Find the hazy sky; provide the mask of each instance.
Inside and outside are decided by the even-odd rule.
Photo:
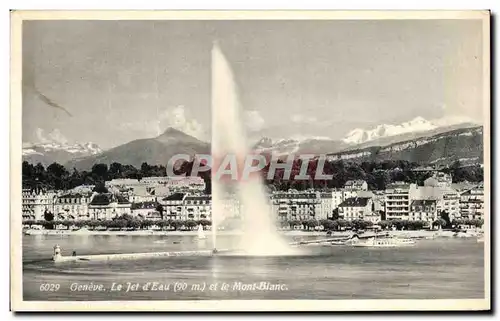
[[[137,138],[153,137],[170,125],[205,140],[210,140],[210,52],[213,40],[217,40],[231,65],[238,83],[242,103],[246,111],[248,128],[260,135],[283,137],[294,135],[310,135],[340,138],[355,127],[370,128],[382,123],[399,123],[421,116],[427,119],[446,122],[454,116],[481,122],[482,90],[482,26],[480,20],[446,20],[378,21],[74,21],[38,21],[24,22],[24,45],[23,141],[37,142],[50,139],[71,142],[95,142],[103,148],[109,148]],[[34,87],[54,103],[67,109],[69,113],[49,106],[40,96],[35,94]]]

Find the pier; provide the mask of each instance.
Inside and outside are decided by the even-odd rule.
[[[138,253],[130,253],[108,254],[86,255],[62,256],[60,247],[57,244],[54,248],[54,254],[52,258],[53,262],[62,262],[95,261],[127,260],[132,259],[157,258],[162,257],[194,256],[208,256],[215,255],[216,253],[227,252],[229,250],[223,250],[217,249],[216,251],[212,250],[203,250],[181,251],[154,252]]]
[[[232,253],[230,252],[238,253],[238,250],[218,249],[208,250],[195,250],[177,251],[155,252],[131,253],[102,254],[86,255],[81,255],[63,256],[61,253],[61,249],[59,245],[54,245],[54,253],[51,259],[55,262],[69,262],[100,261],[123,260],[145,259],[150,258],[169,257],[192,256],[210,256],[225,253]],[[326,238],[328,239],[323,239],[304,241],[293,242],[289,244],[293,246],[302,245],[324,243],[341,240],[343,238]]]

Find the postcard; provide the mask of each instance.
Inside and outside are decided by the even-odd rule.
[[[11,310],[20,311],[349,311],[490,310],[490,11],[11,11]]]

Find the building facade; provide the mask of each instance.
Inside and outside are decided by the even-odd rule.
[[[340,218],[348,221],[359,220],[364,220],[369,217],[372,219],[373,213],[373,202],[371,198],[365,197],[352,197],[354,198],[349,198],[339,205],[339,214]]]
[[[460,196],[460,215],[462,219],[484,219],[484,190],[482,186],[477,187],[464,192]]]
[[[162,214],[157,211],[158,203],[154,201],[149,201],[145,202],[131,203],[131,215],[136,218],[141,219],[155,220],[159,220],[161,219],[161,215]]]
[[[49,212],[54,213],[54,201],[57,193],[50,191],[38,190],[26,189],[22,189],[22,220],[44,220],[44,215],[46,211]]]
[[[169,196],[159,199],[158,202],[163,206],[164,212],[164,218],[174,220],[180,220],[182,215],[183,209],[183,201],[187,194],[179,193],[175,193]]]
[[[436,200],[412,200],[410,208],[409,221],[422,221],[427,222],[430,227],[434,221],[438,219],[437,203]]]
[[[332,206],[331,193],[315,191],[306,191],[302,192],[292,191],[286,192],[275,192],[270,197],[272,210],[280,221],[308,220],[312,219],[317,220],[326,219],[330,217],[333,209]]]
[[[388,186],[385,192],[385,211],[387,220],[392,220],[397,219],[408,220],[410,211],[410,203],[416,190],[416,184],[395,183]]]
[[[368,185],[366,181],[362,180],[351,180],[347,181],[344,187],[345,190],[362,191],[367,191],[368,189]]]
[[[54,219],[61,220],[89,220],[90,216],[88,210],[88,204],[93,194],[69,193],[62,195],[58,196],[55,200],[54,211]]]
[[[189,195],[184,198],[182,203],[181,220],[201,220],[205,219],[207,220],[211,220],[211,196],[207,195]]]
[[[126,214],[131,215],[131,204],[125,197],[118,195],[107,193],[103,194],[94,194],[88,206],[88,211],[90,219],[95,220],[111,220]]]

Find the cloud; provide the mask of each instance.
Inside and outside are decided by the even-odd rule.
[[[442,117],[430,120],[432,123],[440,127],[448,126],[465,123],[471,123],[479,125],[482,124],[482,119],[478,119],[478,117],[472,117],[468,115],[461,113],[453,112],[453,109],[446,105],[442,103],[441,108],[443,115]],[[477,116],[479,115],[474,115]]]
[[[444,116],[440,118],[432,119],[431,122],[437,126],[442,127],[460,124],[466,123],[470,123],[480,125],[481,123],[474,119],[467,116],[461,115],[447,115],[449,116]]]
[[[162,131],[169,127],[175,128],[187,134],[200,139],[204,137],[205,131],[203,125],[193,118],[186,117],[185,107],[181,105],[167,110],[159,115],[159,121],[157,121],[157,126],[158,132]]]
[[[265,123],[264,119],[263,118],[259,112],[255,110],[251,110],[249,111],[245,111],[244,117],[244,121],[246,126],[250,131],[255,132],[260,131],[263,127]]]
[[[299,114],[295,114],[290,117],[291,121],[295,123],[303,123],[307,124],[314,123],[318,121],[316,117],[312,116],[306,116]]]
[[[174,128],[199,139],[206,139],[206,134],[204,126],[195,119],[187,116],[185,107],[181,105],[166,109],[158,113],[153,120],[130,122],[120,124],[120,127],[125,130],[130,130],[143,133],[145,136],[150,137],[157,136],[170,127]]]
[[[54,129],[46,135],[45,136],[45,131],[41,128],[37,128],[35,131],[36,138],[38,143],[55,143],[59,144],[64,145],[68,143],[68,139],[61,133],[59,129]]]

